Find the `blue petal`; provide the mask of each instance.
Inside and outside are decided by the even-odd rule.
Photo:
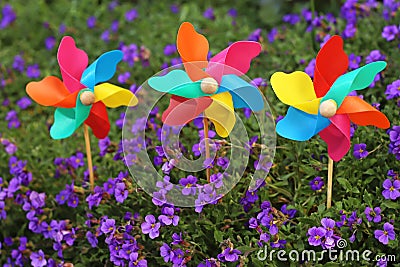
[[[123,56],[123,52],[119,50],[115,50],[104,53],[100,57],[84,70],[80,82],[92,91],[94,90],[94,86],[99,83],[107,81],[112,78],[116,71],[117,64],[122,60]]]
[[[262,110],[264,106],[264,102],[263,97],[259,89],[244,80],[236,75],[232,74],[228,75],[223,75],[220,86],[217,93],[221,93],[227,91],[231,92],[234,108],[249,108],[253,111],[257,111]]]
[[[299,141],[304,141],[308,140],[316,134],[322,130],[330,125],[330,120],[319,115],[315,115],[306,113],[293,107],[289,107],[288,111],[285,117],[277,123],[276,130],[279,135],[288,139]]]

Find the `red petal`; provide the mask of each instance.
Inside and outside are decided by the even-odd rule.
[[[88,117],[85,121],[85,125],[86,124],[92,129],[93,133],[98,139],[102,139],[106,137],[107,136],[110,129],[110,125],[106,108],[106,106],[100,101],[92,105],[92,107],[90,113]]]
[[[212,99],[208,97],[195,98],[191,99],[186,98],[173,95],[170,100],[170,104],[168,108],[164,112],[162,116],[162,121],[166,124],[172,126],[184,125],[189,122],[195,118],[207,108],[212,103]]]
[[[343,39],[339,36],[334,36],[329,39],[321,49],[318,54],[316,58],[316,62],[314,74],[314,79],[313,83],[317,98],[322,97],[326,94],[336,79],[340,76],[345,73],[348,67],[348,57],[343,49]]]

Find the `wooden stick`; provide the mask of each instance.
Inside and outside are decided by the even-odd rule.
[[[87,164],[88,162],[89,175],[90,187],[93,192],[94,186],[94,177],[92,161],[91,150],[90,145],[90,141],[88,127],[85,123],[84,126],[84,135],[86,148]]]
[[[210,157],[210,150],[208,136],[208,119],[205,117],[203,117],[204,132],[205,144],[206,159],[209,159]],[[207,181],[209,184],[210,180],[210,168],[207,168],[206,171]]]
[[[333,166],[333,161],[328,155],[328,176],[327,193],[327,205],[326,203],[327,209],[331,208],[332,196],[332,186],[333,170],[334,164]]]

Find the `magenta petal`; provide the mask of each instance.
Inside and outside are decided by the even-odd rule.
[[[58,51],[57,57],[63,81],[67,88],[70,92],[74,92],[84,88],[86,87],[80,83],[80,79],[83,72],[88,64],[88,58],[86,53],[82,50],[76,47],[74,39],[70,36],[66,36],[61,40]]]
[[[186,98],[173,95],[170,100],[170,104],[168,108],[164,112],[162,116],[162,121],[169,126],[173,126],[184,125],[189,122],[195,118],[207,108],[212,103],[212,99],[208,97],[193,98],[191,99]]]
[[[343,157],[344,157],[350,148],[350,120],[347,114],[338,114],[330,118],[331,124],[326,128],[319,133],[320,137],[327,143],[328,147],[328,153],[331,158],[335,161],[339,161]]]

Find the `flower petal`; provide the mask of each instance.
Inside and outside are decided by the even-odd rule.
[[[319,105],[320,99],[317,99],[314,91],[313,84],[311,79],[305,72],[296,71],[288,74],[281,72],[277,72],[272,75],[270,81],[273,89],[276,95],[280,101],[288,105],[295,107],[300,110],[310,114],[318,114]]]
[[[208,64],[207,58],[209,49],[209,44],[206,38],[202,35],[196,32],[193,25],[188,22],[183,22],[180,27],[178,31],[177,38],[177,49],[181,57],[183,63],[188,74],[190,78],[194,81],[210,76],[202,70],[206,68]]]
[[[113,50],[103,54],[89,66],[85,69],[83,73],[82,72],[81,83],[84,84],[88,88],[93,91],[95,85],[101,82],[104,82],[112,78],[115,73],[117,65],[122,59],[123,55],[122,51],[118,50]]]
[[[334,36],[329,39],[321,49],[318,54],[316,58],[316,63],[314,73],[314,82],[313,80],[316,95],[318,98],[324,96],[329,90],[332,85],[339,76],[345,73],[348,67],[348,57],[343,49],[343,39],[339,36]]]
[[[319,133],[320,137],[327,143],[328,147],[328,154],[334,161],[338,161],[345,156],[350,148],[350,121],[349,117],[345,114],[337,114],[331,118],[330,117],[331,124],[326,128]]]
[[[236,119],[233,107],[232,95],[228,92],[222,92],[224,93],[219,93],[211,96],[213,101],[211,105],[204,111],[206,117],[211,120],[215,127],[217,134],[222,137],[227,137],[230,133],[235,125]]]
[[[200,87],[201,81],[193,82],[185,71],[181,70],[173,70],[165,75],[156,77],[151,77],[148,81],[149,86],[156,90],[160,92],[168,93],[186,98],[196,98],[206,96],[210,96],[210,94],[206,94],[202,91]]]
[[[73,38],[69,36],[65,36],[61,41],[59,47],[57,57],[63,81],[66,87],[70,92],[74,92],[84,88],[80,81],[82,74],[88,64],[88,57],[86,53],[82,50],[76,47],[75,42]]]
[[[381,112],[360,98],[356,96],[347,96],[338,110],[336,114],[347,114],[352,122],[358,125],[363,126],[372,125],[381,128],[386,129],[390,127],[390,123],[387,117]]]
[[[102,84],[95,86],[94,92],[96,100],[96,102],[100,101],[104,103],[108,107],[114,108],[121,106],[134,106],[138,104],[138,100],[134,94],[130,91],[115,85],[108,83],[102,83]]]
[[[83,89],[78,95],[76,99],[76,108],[57,108],[54,115],[54,123],[50,130],[50,134],[53,139],[61,139],[66,138],[72,135],[77,128],[88,118],[92,106],[86,106],[82,104],[79,98],[80,94],[84,91]]]
[[[299,141],[304,141],[308,140],[316,134],[330,125],[330,121],[320,115],[309,114],[293,107],[289,107],[289,108],[285,117],[277,123],[276,127],[276,131],[279,135],[288,139]]]
[[[40,104],[44,106],[50,106],[59,107],[70,108],[74,107],[77,95],[79,91],[72,93],[68,90],[60,79],[53,76],[49,76],[38,82],[31,82],[27,84],[26,89],[27,94],[35,101]]]
[[[94,104],[93,104],[89,115],[85,121],[85,125],[86,124],[92,129],[93,133],[98,139],[102,139],[106,137],[107,136],[110,129],[110,123],[109,121],[107,112],[106,107],[102,102],[98,102]]]
[[[207,97],[194,98],[190,99],[172,95],[170,99],[170,103],[168,108],[164,112],[162,116],[162,121],[166,124],[172,126],[184,125],[186,124],[198,116],[213,102],[211,98]]]
[[[373,81],[376,75],[386,67],[386,62],[382,61],[377,61],[366,65],[353,71],[347,73],[339,77],[334,83],[331,88],[323,98],[322,101],[333,99],[337,104],[339,108],[344,99],[351,91],[356,90],[360,90],[365,88],[369,86]]]
[[[246,74],[250,67],[251,60],[257,56],[258,56],[261,51],[261,47],[260,43],[251,41],[240,41],[232,44],[216,55],[211,58],[208,66],[206,72],[210,75],[220,83],[223,76],[229,74],[234,74],[240,76]]]
[[[253,85],[249,83],[237,76],[233,74],[224,75],[221,82],[220,86],[216,94],[224,92],[229,91],[232,96],[233,104],[234,108],[249,108],[253,111],[258,111],[263,109],[264,105],[263,98],[258,88],[254,87]]]

